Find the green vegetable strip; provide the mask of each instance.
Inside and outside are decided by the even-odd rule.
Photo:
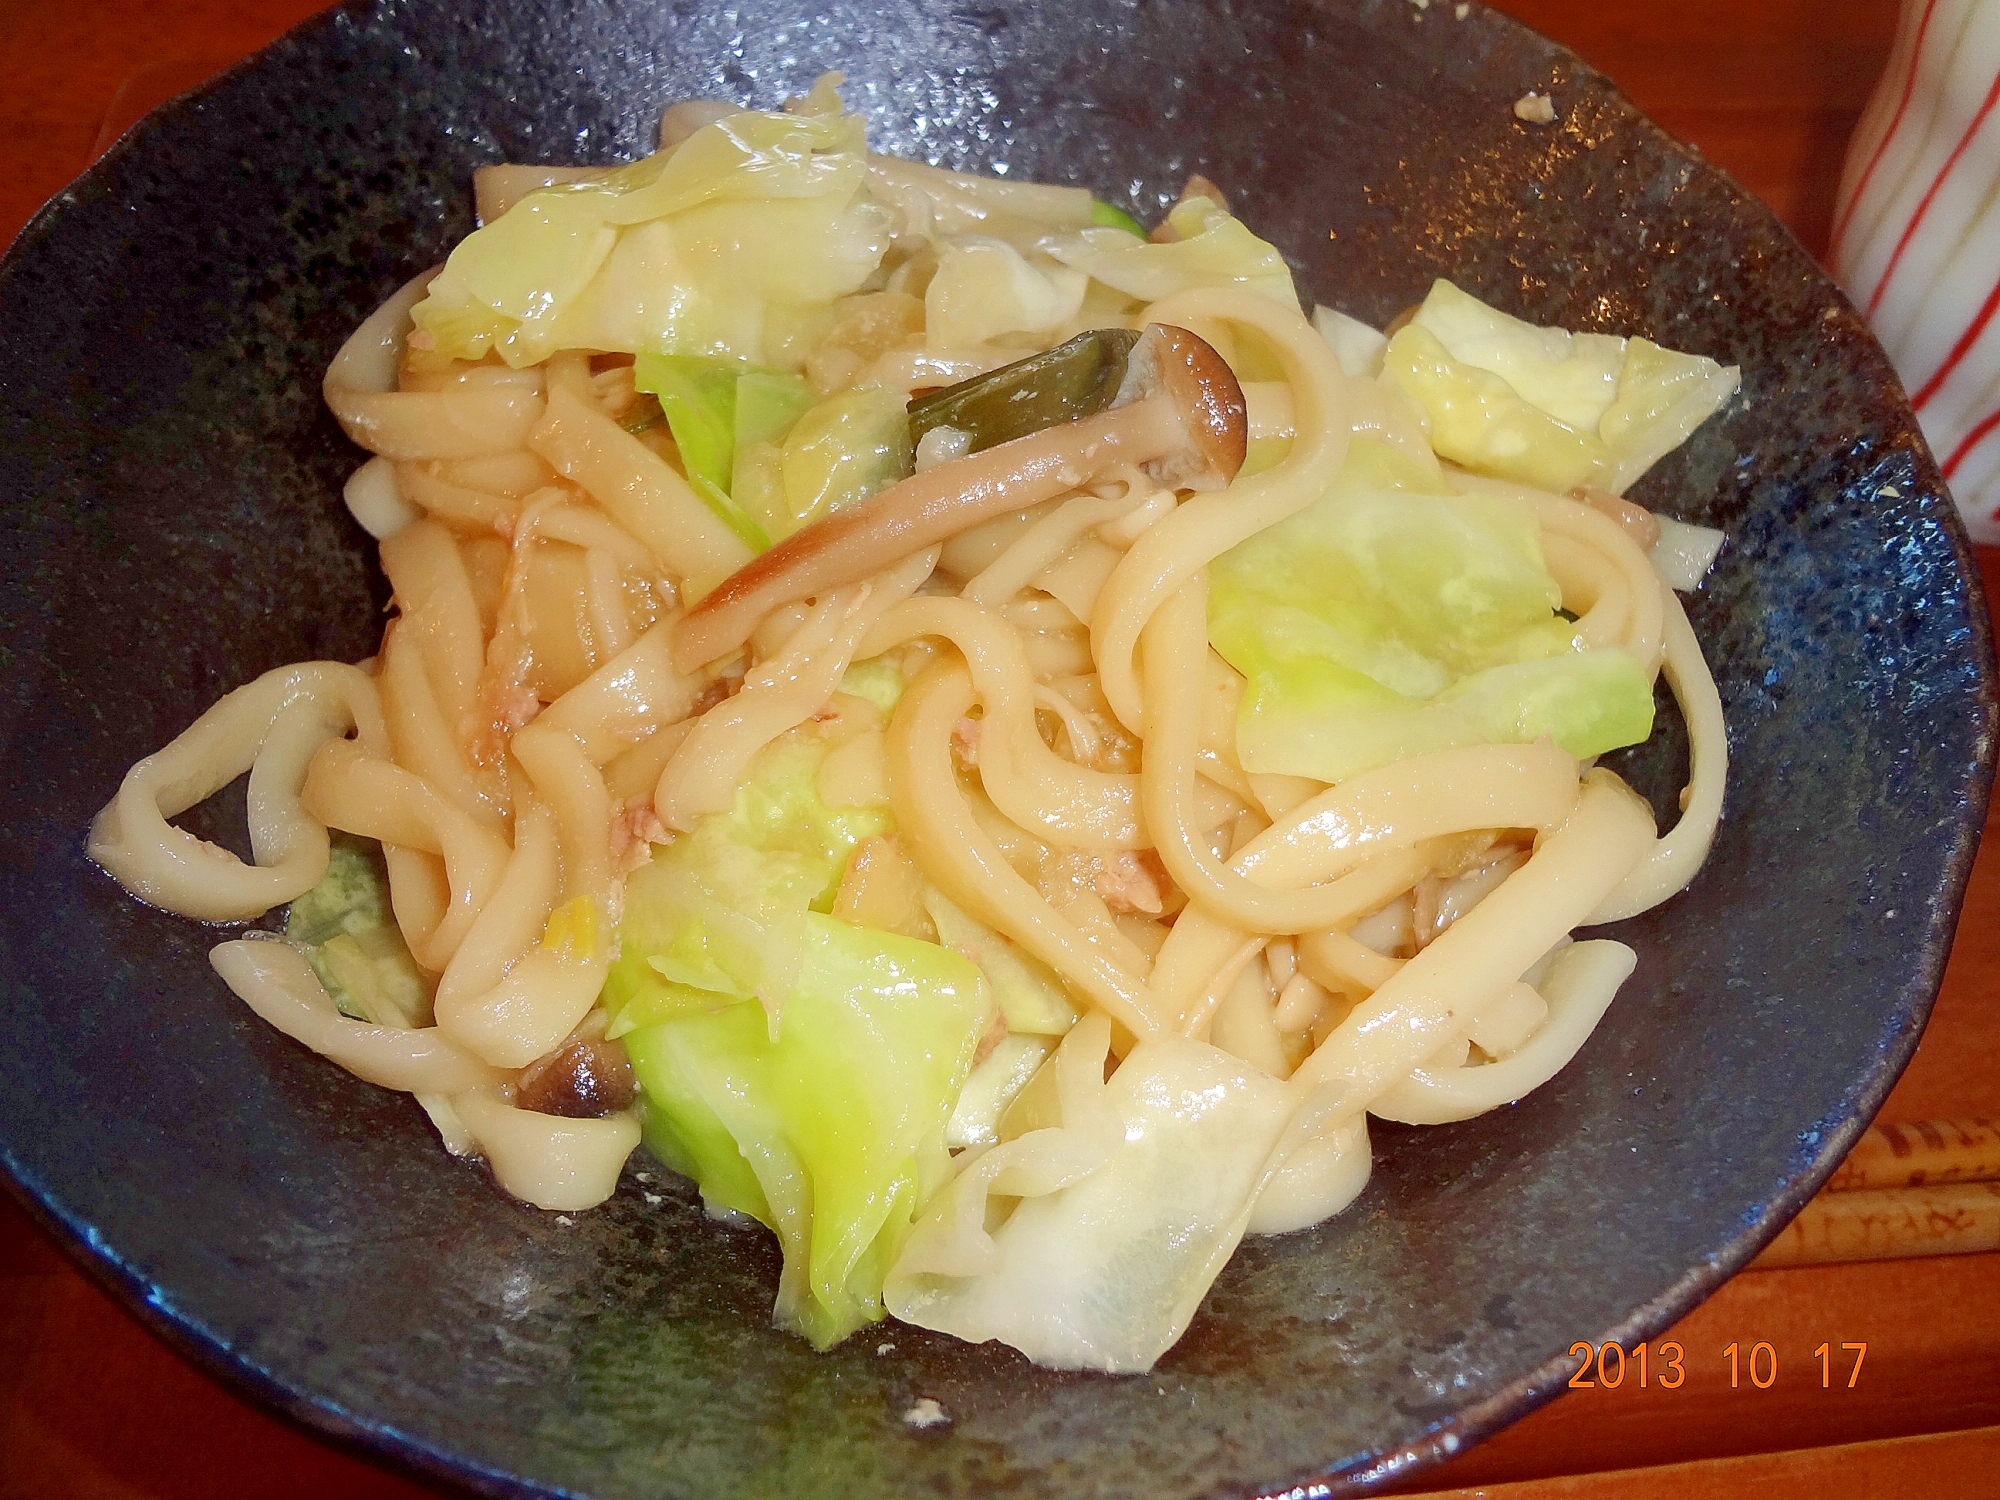
[[[754,550],[767,550],[771,541],[761,525],[733,501],[729,490],[736,439],[737,387],[744,367],[734,360],[698,355],[640,354],[634,358],[634,384],[639,391],[656,395],[668,423],[690,484],[711,508]]]
[[[1214,648],[1247,679],[1237,726],[1238,750],[1246,769],[1338,780],[1405,757],[1471,743],[1527,743],[1549,735],[1568,753],[1582,758],[1643,739],[1651,731],[1651,684],[1636,659],[1619,649],[1581,650],[1571,623],[1557,616],[1560,589],[1544,567],[1533,513],[1494,499],[1440,493],[1442,482],[1390,445],[1364,436],[1353,439],[1339,479],[1328,495],[1298,515],[1240,544],[1211,564],[1209,635]]]
[[[645,1091],[647,1143],[664,1162],[696,1180],[708,1202],[754,1216],[778,1233],[786,1255],[777,1318],[824,1347],[881,1315],[881,1279],[937,1178],[944,1126],[996,1005],[974,963],[940,945],[847,923],[826,915],[853,849],[890,825],[881,809],[827,806],[816,788],[827,745],[810,728],[794,731],[758,755],[730,810],[705,816],[633,874],[627,886],[618,958],[601,997]]]
[[[1147,238],[1147,232],[1136,219],[1113,205],[1092,199],[1092,221],[1095,226],[1122,230],[1143,240]]]
[[[823,1349],[881,1316],[882,1280],[923,1202],[947,1121],[993,1007],[978,970],[958,955],[932,944],[806,912],[795,921],[807,962],[781,1008],[775,1038],[764,1006],[749,1000],[632,1031],[624,1039],[647,1099],[646,1139],[663,1159],[696,1177],[709,1201],[755,1215],[779,1235],[786,1257],[775,1315]]]
[[[303,950],[341,1013],[351,1018],[377,1024],[411,1027],[429,1023],[431,988],[406,946],[392,909],[386,865],[378,842],[336,831],[331,834],[329,869],[319,884],[291,904],[284,929],[287,939]]]
[[[738,451],[757,442],[782,442],[799,418],[814,403],[810,389],[800,377],[777,372],[753,370],[738,375],[735,391],[733,443]]]
[[[1054,348],[909,402],[912,437],[917,440],[934,427],[950,427],[970,434],[972,453],[1064,423],[1087,417],[1110,406],[1123,380],[1129,354],[1139,335],[1129,329],[1102,329],[1086,332]]]

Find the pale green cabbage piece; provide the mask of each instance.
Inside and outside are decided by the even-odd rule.
[[[794,731],[766,748],[753,762],[730,810],[701,817],[690,831],[654,849],[652,859],[629,876],[620,928],[621,951],[608,976],[601,1000],[611,1017],[611,1035],[727,999],[761,997],[777,1016],[803,962],[799,918],[809,910],[829,911],[850,854],[861,841],[886,831],[891,823],[884,809],[825,806],[817,792],[817,777],[826,752],[824,743],[806,731]]]
[[[292,902],[286,916],[285,937],[304,952],[337,1008],[348,1017],[376,1024],[410,1028],[429,1024],[433,990],[407,947],[392,909],[386,865],[378,842],[333,830],[327,872],[318,885]]]
[[[908,685],[908,680],[898,662],[888,656],[875,656],[851,663],[844,673],[838,691],[867,700],[881,713],[885,721],[892,715]]]
[[[813,401],[811,390],[800,377],[780,372],[753,370],[742,373],[736,381],[733,442],[736,453],[753,444],[782,441]]]
[[[1055,259],[1127,295],[1149,302],[1195,287],[1237,287],[1268,297],[1296,311],[1299,303],[1291,273],[1281,253],[1207,198],[1195,197],[1177,205],[1168,218],[1180,239],[1156,244],[1118,227],[1099,227],[1046,238],[1037,246]]]
[[[768,449],[779,486],[783,485],[776,446],[812,404],[811,390],[799,375],[747,367],[732,359],[702,355],[639,354],[634,360],[635,389],[657,396],[690,484],[704,500],[756,552],[772,544],[767,518],[786,515],[782,503],[773,503],[760,474],[746,478],[746,456]]]
[[[602,995],[611,1035],[624,1041],[645,1094],[647,1141],[665,1161],[694,1178],[710,1203],[756,1216],[778,1234],[786,1254],[776,1318],[823,1348],[881,1314],[881,1280],[915,1215],[950,1171],[942,1134],[996,1006],[978,967],[941,945],[849,924],[826,914],[853,848],[889,825],[884,811],[824,805],[815,788],[826,747],[808,731],[795,731],[759,754],[729,811],[707,815],[631,875],[626,890],[619,953]]]
[[[531,365],[562,349],[719,354],[783,369],[799,369],[834,300],[857,290],[876,268],[888,244],[885,214],[865,198],[866,152],[862,124],[855,116],[745,111],[703,128],[677,146],[593,179],[540,189],[458,244],[412,316],[440,354],[471,359],[495,349],[513,367]]]
[[[1383,374],[1417,400],[1429,415],[1431,444],[1439,455],[1475,471],[1560,491],[1591,483],[1619,494],[1721,407],[1738,386],[1739,371],[1708,358],[1667,350],[1644,339],[1536,327],[1490,307],[1444,280],[1438,280],[1411,322],[1388,341]]]
[[[902,1320],[976,1342],[998,1338],[1045,1366],[1125,1372],[1146,1371],[1178,1338],[1244,1232],[1265,1167],[1298,1103],[1282,1081],[1205,1042],[1171,1036],[1143,1040],[1127,1055],[1107,1082],[1102,1074],[1109,1024],[1096,1012],[1072,1031],[1055,1056],[1062,1123],[1003,1141],[969,1164],[927,1210],[887,1278],[886,1305]]]
[[[1093,199],[1091,205],[1092,224],[1096,226],[1121,229],[1137,237],[1144,238],[1146,233],[1144,226],[1130,215],[1115,206],[1101,200]]]
[[[1033,1078],[1056,1045],[1050,1037],[1011,1034],[999,1040],[988,1055],[974,1067],[958,1097],[946,1130],[946,1145],[952,1149],[997,1144],[999,1123],[1007,1108]]]
[[[1247,679],[1237,724],[1239,754],[1246,770],[1338,780],[1404,757],[1475,743],[1530,742],[1549,735],[1571,755],[1589,756],[1646,738],[1652,724],[1652,685],[1636,659],[1616,648],[1578,650],[1571,625],[1556,613],[1561,591],[1542,563],[1537,523],[1530,509],[1505,498],[1444,493],[1441,482],[1387,443],[1357,435],[1333,490],[1307,510],[1235,547],[1212,564],[1209,633],[1216,650]]]
[[[779,540],[824,515],[865,498],[911,474],[914,452],[905,394],[873,385],[846,390],[809,408],[790,429],[780,454],[781,503],[758,517],[773,540]]]
[[[1331,307],[1316,304],[1312,314],[1313,326],[1334,353],[1345,374],[1355,379],[1372,378],[1380,374],[1387,338],[1372,326]]]
[[[974,966],[935,944],[855,926],[809,911],[796,920],[805,960],[773,1037],[762,1007],[743,1001],[631,1031],[623,1039],[646,1099],[646,1142],[669,1164],[696,1179],[709,1202],[755,1216],[778,1234],[785,1254],[774,1318],[823,1349],[882,1316],[881,1285],[918,1212],[951,1172],[942,1135],[993,1007]]]
[[[942,943],[973,962],[987,978],[1012,1034],[1059,1036],[1071,1029],[1078,1017],[1078,1010],[1052,969],[1001,934],[964,911],[941,892],[927,887],[922,901]]]
[[[1043,255],[1027,256],[1006,241],[990,235],[962,235],[938,244],[938,266],[925,291],[926,342],[933,349],[957,349],[1012,335],[1042,335],[1074,320],[1082,305],[1088,277]]]

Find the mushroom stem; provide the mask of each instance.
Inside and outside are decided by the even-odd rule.
[[[1023,509],[1084,486],[1096,476],[1124,463],[1137,467],[1183,444],[1184,417],[1167,397],[1155,396],[932,467],[799,530],[733,573],[677,625],[673,649],[675,663],[688,671],[737,649],[771,609],[857,581],[992,517]]]
[[[674,631],[673,658],[678,669],[688,671],[738,649],[770,610],[860,580],[987,519],[1034,505],[1089,484],[1115,468],[1149,466],[1164,483],[1205,488],[1226,486],[1242,463],[1245,442],[1244,403],[1234,375],[1210,346],[1185,330],[1153,325],[1135,348],[1119,406],[927,469],[801,529],[736,571],[685,615]]]

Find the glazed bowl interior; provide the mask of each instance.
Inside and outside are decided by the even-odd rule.
[[[1651,1334],[1738,1267],[1810,1192],[1888,1091],[1933,996],[1986,796],[1994,690],[1984,611],[1947,498],[1886,364],[1848,306],[1765,209],[1655,129],[1571,55],[1479,6],[1155,3],[691,5],[408,1],[332,12],[141,127],[30,226],[0,272],[0,484],[10,564],[0,583],[0,983],[0,1158],[26,1200],[182,1350],[318,1429],[478,1490],[595,1495],[1217,1496],[1378,1482],[1466,1444],[1557,1388],[1571,1342]],[[215,932],[138,906],[82,858],[83,829],[124,772],[230,688],[281,662],[372,653],[386,589],[337,489],[359,459],[319,403],[319,374],[355,322],[470,227],[470,169],[497,160],[599,162],[643,153],[667,102],[709,96],[773,105],[836,68],[878,148],[1013,177],[1080,183],[1148,219],[1199,169],[1291,260],[1304,296],[1381,323],[1441,276],[1534,321],[1639,334],[1742,366],[1742,394],[1634,492],[1667,514],[1724,528],[1729,544],[1689,611],[1720,683],[1735,764],[1719,842],[1686,894],[1611,933],[1637,948],[1640,968],[1573,1066],[1521,1104],[1457,1126],[1375,1129],[1375,1177],[1353,1209],[1310,1231],[1247,1243],[1151,1377],[1048,1373],[1014,1354],[887,1323],[820,1355],[768,1325],[778,1259],[768,1237],[708,1222],[688,1185],[638,1160],[611,1204],[570,1221],[520,1205],[443,1153],[415,1107],[325,1065],[251,1017],[204,961]],[[1618,762],[1670,822],[1686,746],[1664,697],[1662,735]],[[1522,123],[1510,104],[1532,88],[1557,100],[1555,124]],[[240,845],[227,795],[191,825]],[[919,1431],[902,1416],[924,1396],[951,1420]]]

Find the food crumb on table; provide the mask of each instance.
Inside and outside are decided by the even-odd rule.
[[[1517,118],[1529,123],[1542,124],[1551,123],[1557,118],[1551,97],[1531,90],[1513,103],[1513,112]]]
[[[934,1398],[923,1397],[916,1400],[903,1415],[905,1425],[920,1429],[950,1422],[949,1416]]]

